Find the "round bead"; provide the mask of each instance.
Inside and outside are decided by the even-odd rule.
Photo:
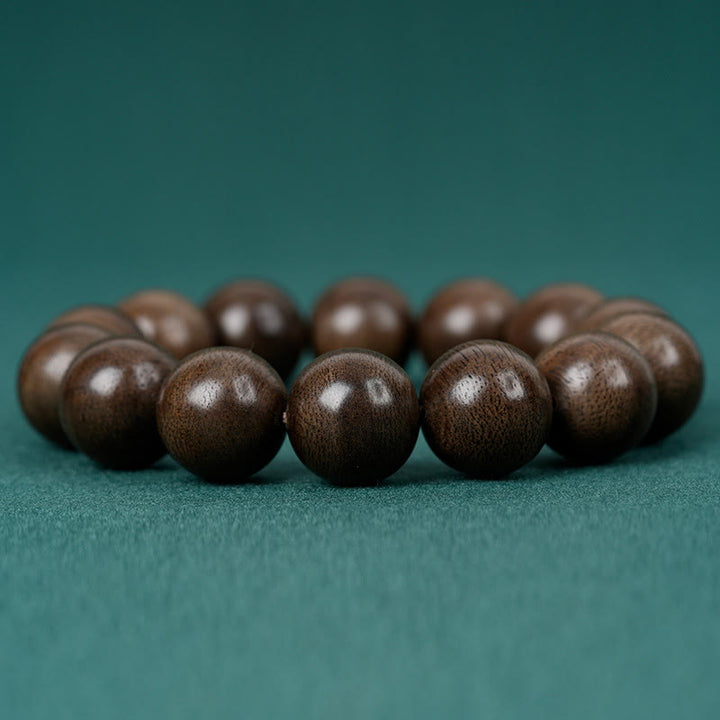
[[[266,466],[278,452],[285,436],[283,417],[287,399],[285,387],[277,372],[264,360],[250,351],[226,347],[202,350],[188,357],[170,376],[163,387],[158,405],[157,417],[160,434],[170,455],[181,465],[194,474],[214,482],[238,482],[246,479]]]
[[[598,330],[608,321],[625,314],[640,312],[663,316],[667,315],[663,309],[647,300],[641,298],[627,297],[618,297],[603,301],[593,308],[575,324],[573,332],[586,332]]]
[[[390,359],[374,351],[351,349],[331,352],[316,359],[301,372],[290,391],[286,416],[288,435],[298,457],[314,473],[338,485],[355,485],[376,483],[396,472],[408,459],[416,443],[419,430],[419,410],[416,392],[408,376],[403,369]]]
[[[144,337],[166,349],[178,359],[182,359],[193,352],[213,345],[215,340],[211,324],[203,312],[188,299],[177,293],[165,290],[147,290],[136,293],[119,303],[120,309],[132,318]]]
[[[455,282],[442,289],[431,299],[424,312],[418,327],[418,343],[427,363],[431,364],[446,351],[464,342],[479,339],[502,339],[507,322],[518,305],[516,297],[506,288],[492,281],[484,279],[468,279]]]
[[[603,324],[603,330],[619,336],[633,345],[650,364],[657,384],[658,394],[657,410],[653,424],[645,440],[651,442],[664,438],[678,429],[690,418],[699,403],[704,383],[704,373],[702,356],[692,337],[680,326],[668,318],[644,313],[622,315]]]
[[[412,339],[413,323],[409,306],[405,298],[394,286],[376,278],[349,278],[334,285],[321,296],[314,309],[312,323],[312,340],[315,351],[318,355],[337,349],[348,348],[362,348],[375,350],[402,364],[407,357]]]
[[[532,294],[520,305],[507,324],[505,340],[535,357],[545,348],[570,333],[579,319],[604,298],[601,294],[592,288],[580,284],[562,283],[547,286]]]
[[[291,373],[305,344],[305,325],[296,307],[287,295],[277,287],[265,282],[253,280],[231,282],[222,287],[209,298],[205,305],[205,311],[213,326],[220,345],[249,349],[269,362],[284,379]]]
[[[614,335],[596,332],[569,336],[544,351],[536,360],[536,364],[547,380],[552,394],[554,410],[552,428],[548,443],[556,452],[578,463],[599,463],[609,461],[637,445],[645,436],[651,425],[657,405],[657,391],[651,368],[645,359],[628,343]]]
[[[102,465],[117,469],[136,469],[149,466],[165,454],[155,421],[156,406],[162,383],[178,363],[166,350],[140,339],[130,338],[110,338],[89,347],[77,356],[65,375],[61,391],[60,416],[63,428],[74,446]]]
[[[141,334],[131,318],[115,307],[97,304],[86,304],[70,309],[54,319],[49,328],[71,323],[81,323],[93,325],[106,330],[113,335],[122,335],[139,337]]]
[[[472,477],[485,478],[501,477],[524,465],[536,456],[545,442],[550,428],[552,408],[550,393],[546,382],[526,354],[504,342],[487,340],[469,342],[449,350],[431,366],[423,382],[420,395],[423,433],[430,447],[441,460],[451,467]]]
[[[95,325],[72,323],[52,328],[35,340],[26,352],[21,362],[18,377],[17,388],[21,407],[28,421],[41,434],[53,442],[66,447],[72,447],[60,423],[59,409],[61,385],[67,369],[80,352],[95,342],[109,337],[111,333]]]

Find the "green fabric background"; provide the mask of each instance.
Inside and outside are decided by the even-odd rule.
[[[714,2],[232,2],[71,2],[5,2],[0,9],[0,281],[3,304],[0,379],[0,716],[10,718],[175,718],[717,717],[720,712],[720,387],[717,376],[720,250],[719,9]],[[549,451],[505,482],[473,482],[444,469],[421,440],[409,464],[382,488],[352,490],[330,489],[303,469],[287,445],[255,483],[238,487],[208,487],[166,460],[145,473],[109,473],[45,444],[23,423],[14,394],[14,375],[24,347],[55,313],[78,302],[115,300],[143,286],[170,286],[200,300],[218,283],[234,276],[260,275],[286,285],[306,309],[329,280],[362,271],[396,280],[418,309],[437,285],[462,274],[490,275],[523,294],[549,281],[576,278],[612,294],[639,294],[663,304],[697,337],[707,361],[708,383],[701,408],[688,426],[661,446],[634,452],[608,467],[570,469]],[[424,369],[416,358],[410,369],[418,382]]]

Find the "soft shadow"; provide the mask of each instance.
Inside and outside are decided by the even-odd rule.
[[[299,461],[286,458],[273,460],[268,466],[248,478],[243,477],[209,480],[195,475],[188,471],[183,470],[182,478],[185,483],[209,487],[251,487],[276,486],[304,481],[307,476],[315,477],[303,468]],[[176,464],[177,469],[181,467]]]
[[[437,484],[471,480],[469,478],[447,466],[438,459],[429,458],[415,459],[411,458],[400,470],[377,486],[380,488],[409,486],[407,485],[422,485]]]
[[[168,456],[165,456],[153,465],[150,467],[140,471],[165,474],[169,472],[177,472],[181,467]],[[130,471],[133,472],[140,472],[138,471]]]
[[[191,485],[199,487],[235,488],[248,487],[258,487],[282,484],[283,481],[272,475],[267,475],[263,472],[253,475],[248,478],[240,477],[236,478],[207,479],[196,475],[183,469],[179,476],[180,480],[186,485]]]
[[[565,473],[588,469],[619,468],[627,467],[650,466],[687,456],[689,457],[704,447],[705,443],[698,443],[696,439],[679,437],[670,437],[661,442],[650,445],[641,445],[607,462],[596,462],[586,463],[567,459],[554,452],[544,454],[535,460],[532,465],[539,471],[547,471],[555,473]]]

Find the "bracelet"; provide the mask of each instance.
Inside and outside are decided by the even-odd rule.
[[[83,305],[59,315],[26,350],[18,374],[18,396],[26,419],[41,435],[60,446],[77,449],[104,467],[129,470],[148,467],[167,453],[189,471],[214,483],[242,482],[263,468],[276,456],[287,434],[300,461],[318,476],[338,485],[374,485],[396,472],[410,458],[421,428],[430,448],[446,465],[474,478],[502,478],[532,460],[545,444],[577,464],[607,462],[636,446],[660,441],[681,427],[696,410],[703,388],[703,360],[694,339],[660,307],[641,298],[606,298],[588,286],[570,283],[548,285],[521,301],[503,285],[481,278],[457,281],[437,291],[415,323],[408,301],[396,287],[377,278],[357,277],[338,281],[319,298],[308,324],[290,298],[273,284],[257,280],[238,280],[219,288],[201,309],[182,295],[164,290],[141,291],[113,306]],[[413,348],[420,350],[429,367],[418,394],[402,366]],[[285,383],[308,344],[318,356],[301,371],[287,392]]]

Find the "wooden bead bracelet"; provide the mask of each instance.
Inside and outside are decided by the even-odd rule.
[[[639,298],[606,299],[594,289],[578,284],[548,285],[521,302],[505,287],[486,279],[461,280],[442,289],[431,299],[416,325],[405,297],[392,285],[374,278],[351,278],[335,284],[320,297],[308,325],[290,299],[274,285],[256,280],[236,281],[217,290],[201,309],[182,296],[165,290],[146,290],[121,301],[118,306],[86,305],[64,312],[29,346],[19,367],[18,394],[25,417],[38,432],[60,446],[78,449],[103,466],[120,469],[146,468],[168,452],[183,468],[212,482],[241,482],[266,466],[277,454],[287,433],[296,455],[311,471],[337,485],[375,484],[397,471],[409,459],[421,428],[431,450],[447,465],[473,478],[503,477],[532,460],[545,444],[575,463],[605,463],[642,443],[657,442],[680,428],[696,409],[703,389],[703,362],[693,338],[658,306]],[[418,395],[402,365],[415,343],[430,366]],[[296,378],[288,393],[284,384],[308,343],[318,356]]]

